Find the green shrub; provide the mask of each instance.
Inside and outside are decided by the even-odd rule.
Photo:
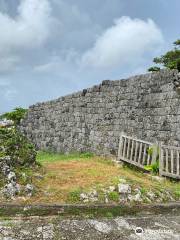
[[[24,136],[14,127],[10,128],[0,128],[0,156],[10,156],[12,162],[12,166],[16,166],[20,165],[23,166],[28,166],[34,164],[36,159],[36,152],[33,144],[30,143],[25,136]]]
[[[175,193],[175,197],[179,199],[180,199],[180,190],[176,190]]]
[[[68,201],[72,203],[76,203],[80,201],[80,197],[81,191],[80,189],[76,189],[72,191],[71,191],[68,196]]]
[[[158,174],[159,172],[159,150],[158,146],[156,150],[155,147],[157,146],[152,146],[154,147],[149,147],[148,150],[148,156],[149,154],[152,158],[154,150],[157,151],[157,154],[155,163],[154,163],[150,165],[148,165],[144,167],[146,169],[144,170],[150,171],[154,174]]]
[[[147,191],[147,189],[143,188],[141,188],[140,191],[143,196]]]
[[[147,70],[150,72],[156,72],[160,71],[160,68],[156,66],[152,66],[154,67],[151,67]]]
[[[177,69],[180,73],[180,59],[178,59],[177,62]]]
[[[6,118],[6,119],[14,121],[15,125],[17,125],[21,122],[20,121],[24,116],[27,111],[27,109],[25,109],[18,107],[19,108],[15,108],[12,112],[8,112],[0,116],[1,119]]]
[[[154,58],[153,61],[154,63],[159,65],[159,64],[168,69],[178,69],[180,72],[180,43],[180,39],[179,39],[174,42],[174,48],[171,50],[167,52],[159,57]],[[160,68],[155,66],[149,69],[150,71],[158,69],[157,70]]]
[[[110,219],[113,218],[113,213],[109,212],[108,211],[105,215],[106,217]]]
[[[116,202],[120,201],[119,200],[119,194],[118,193],[114,191],[115,192],[110,192],[108,195],[109,200]]]
[[[156,161],[154,164],[148,165],[144,167],[146,169],[144,170],[150,171],[154,174],[158,174],[159,172],[159,161]]]
[[[94,156],[94,154],[89,152],[84,152],[86,153],[82,153],[80,154],[80,158],[90,158]]]
[[[153,147],[149,147],[147,151],[150,156],[154,155],[153,154]]]

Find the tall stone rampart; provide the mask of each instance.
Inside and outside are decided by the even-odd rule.
[[[180,141],[180,96],[177,91],[173,82],[177,75],[176,71],[163,70],[156,73],[151,73],[114,81],[106,80],[99,85],[84,90],[52,101],[36,104],[30,107],[28,112],[21,124],[21,130],[34,142],[38,149],[62,152],[85,151],[90,151],[99,154],[117,154],[119,136],[121,131],[138,138],[150,141],[161,141],[167,144],[179,145]]]

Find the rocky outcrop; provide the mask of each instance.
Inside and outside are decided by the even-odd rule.
[[[2,195],[8,198],[14,198],[20,191],[20,186],[16,181],[16,175],[14,171],[12,170],[11,163],[11,158],[8,156],[4,157],[1,157],[0,160],[0,173],[2,173],[4,178],[5,185],[1,190],[1,195]]]

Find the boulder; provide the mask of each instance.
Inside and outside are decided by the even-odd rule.
[[[152,180],[162,183],[160,182],[164,182],[165,178],[158,176],[152,176],[152,178],[151,176]]]
[[[129,201],[132,202],[142,202],[141,194],[139,193],[138,193],[134,195],[129,195],[128,198]]]
[[[28,196],[32,196],[33,195],[34,187],[32,184],[27,184],[25,187],[25,192],[26,192]]]
[[[80,200],[83,201],[87,199],[88,199],[88,195],[84,193],[81,193],[80,196]]]
[[[119,185],[118,183],[118,192],[121,194],[130,194],[131,192],[131,188],[129,184],[120,183]]]
[[[12,171],[11,170],[7,176],[7,178],[9,182],[17,180],[16,179],[16,174]]]
[[[114,186],[110,186],[109,188],[109,192],[114,192],[116,189],[116,187]]]
[[[151,201],[155,200],[156,196],[155,193],[151,192],[153,191],[148,191],[150,192],[147,192],[147,196]]]
[[[95,202],[98,201],[98,192],[95,190],[94,190],[88,194],[89,198],[89,199],[91,202]]]
[[[5,185],[2,191],[3,194],[7,197],[12,199],[13,198],[20,192],[20,185],[13,181]]]

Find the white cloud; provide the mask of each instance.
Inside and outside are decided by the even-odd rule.
[[[40,65],[35,66],[33,69],[34,72],[42,73],[55,72],[61,74],[62,74],[62,70],[63,72],[67,70],[69,73],[69,70],[68,69],[73,66],[76,68],[77,71],[78,65],[77,67],[80,58],[80,54],[76,51],[73,49],[69,49],[66,51],[61,51],[60,55],[54,54],[48,58],[47,62]]]
[[[152,55],[163,42],[163,38],[162,34],[160,30],[153,21],[154,20],[149,19],[145,21],[138,19],[132,19],[129,17],[122,17],[114,21],[114,25],[103,32],[105,33],[98,37],[93,47],[84,53],[80,62],[82,66],[90,66],[100,68],[108,68],[127,65],[132,65],[139,64],[142,60],[145,53],[146,57],[150,54]]]
[[[23,52],[28,50],[41,47],[47,40],[50,35],[51,27],[52,23],[54,19],[51,15],[51,7],[48,0],[21,0],[17,10],[17,16],[13,18],[8,15],[8,14],[0,12],[0,21],[1,25],[0,34],[0,53],[1,57],[0,64],[0,73],[5,72],[13,71],[18,69],[16,65],[20,64]]]
[[[23,0],[18,8],[18,16],[14,19],[6,14],[0,13],[0,21],[1,25],[0,34],[0,52],[8,52],[12,50],[16,50],[24,48],[31,48],[43,44],[47,38],[49,34],[50,13],[51,9],[48,0]]]

